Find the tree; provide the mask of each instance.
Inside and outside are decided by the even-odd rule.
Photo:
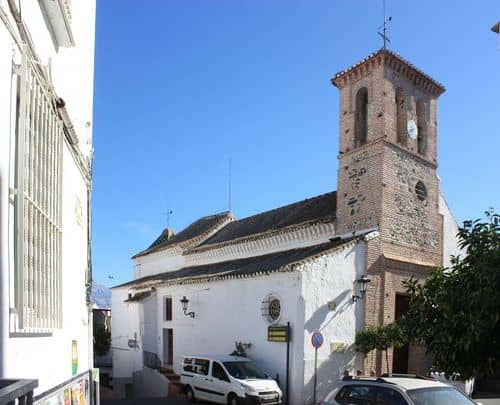
[[[94,351],[96,355],[102,356],[107,354],[110,348],[111,342],[111,336],[110,332],[106,331],[104,327],[100,326],[95,328],[94,333]]]
[[[387,365],[387,370],[389,370],[388,349],[391,347],[402,347],[407,343],[406,336],[399,324],[394,322],[389,324],[378,326],[370,326],[356,334],[355,343],[356,350],[366,355],[371,351],[375,349],[384,351]]]
[[[457,372],[464,378],[486,375],[490,369],[491,362],[500,360],[500,216],[490,211],[486,213],[487,220],[466,221],[459,232],[460,246],[467,254],[463,257],[452,257],[452,268],[432,268],[423,284],[412,278],[403,284],[410,297],[409,311],[401,320],[403,330],[407,336],[423,345],[432,359],[434,367],[450,375]]]

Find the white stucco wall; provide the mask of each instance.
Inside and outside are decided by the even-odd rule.
[[[457,235],[458,233],[458,226],[454,217],[443,195],[440,192],[439,199],[439,212],[442,216],[443,220],[443,266],[448,268],[451,264],[450,257],[460,255],[464,258],[465,252],[459,248]]]
[[[117,336],[132,336],[134,331],[141,329],[140,350],[148,350],[153,341],[157,342],[156,353],[163,360],[162,328],[172,328],[174,345],[174,371],[180,373],[182,355],[228,354],[233,351],[235,340],[253,344],[248,353],[249,357],[259,362],[273,376],[279,373],[281,387],[285,386],[286,343],[267,342],[268,321],[262,316],[261,303],[270,293],[280,297],[282,312],[279,324],[291,323],[292,337],[290,357],[290,404],[302,404],[311,397],[314,352],[311,347],[310,338],[311,332],[319,328],[325,336],[325,345],[319,352],[319,392],[323,393],[346,367],[353,370],[361,366],[356,362],[354,352],[348,351],[344,354],[330,354],[331,342],[344,342],[348,347],[352,344],[356,331],[361,328],[363,301],[352,304],[354,282],[364,271],[364,243],[352,244],[306,263],[296,271],[288,273],[274,273],[268,276],[244,279],[236,279],[198,284],[164,286],[156,287],[156,293],[139,303],[124,304],[128,291],[126,287],[112,289],[113,331],[113,347],[118,341]],[[141,367],[133,352],[122,350],[113,350],[114,377],[127,378],[135,367]],[[152,315],[151,302],[154,297],[156,301],[157,328],[141,328],[139,324]],[[165,295],[173,298],[173,321],[163,321],[163,304]],[[182,311],[180,300],[184,295],[189,299],[189,311],[195,311],[195,318],[185,316]],[[338,308],[328,312],[327,303],[334,300]],[[131,314],[138,306],[143,318]],[[131,361],[135,366],[130,367]]]
[[[0,377],[38,379],[39,386],[36,395],[71,378],[72,374],[72,341],[76,339],[78,354],[78,372],[82,372],[92,367],[91,319],[88,314],[85,297],[85,275],[87,267],[87,186],[80,171],[75,162],[67,144],[63,145],[62,189],[62,327],[51,331],[46,337],[9,334],[9,313],[13,307],[13,284],[9,285],[9,273],[11,279],[14,270],[12,266],[13,242],[13,199],[9,198],[8,187],[12,187],[13,163],[12,147],[15,142],[12,123],[14,119],[11,106],[12,59],[19,64],[20,53],[12,37],[0,19],[0,77],[0,134],[0,186],[0,334]],[[38,1],[23,0],[15,3],[21,6],[23,19],[35,44],[36,51],[43,63],[50,63],[52,76],[57,94],[64,97],[71,115],[79,138],[85,141],[80,144],[83,153],[89,154],[92,127],[86,123],[92,120],[95,1],[74,1],[72,5],[73,19],[72,27],[76,45],[72,50],[56,52],[42,16]],[[11,15],[6,0],[0,0],[0,8],[5,14]],[[77,205],[81,211],[81,220],[77,218]]]
[[[356,332],[363,328],[363,313],[364,301],[360,300],[354,303],[352,299],[353,294],[358,294],[355,282],[365,271],[365,242],[360,242],[356,244],[351,244],[334,254],[317,259],[303,270],[302,295],[305,306],[305,322],[303,330],[304,350],[303,380],[304,390],[300,403],[312,403],[313,393],[314,367],[315,350],[311,343],[311,336],[314,331],[320,331],[324,337],[324,344],[318,349],[317,374],[317,399],[323,398],[331,389],[334,381],[341,377],[344,370],[354,371],[362,368],[362,359],[352,348]],[[333,353],[331,345],[334,343],[343,343],[346,348],[345,353]],[[335,302],[335,309],[329,309],[328,302]]]
[[[131,378],[133,372],[142,369],[142,340],[140,330],[140,305],[136,302],[128,303],[124,302],[128,297],[128,289],[124,288],[112,289],[112,299],[111,303],[112,307],[111,349],[113,361],[113,378]],[[129,347],[129,340],[137,340],[137,347]]]

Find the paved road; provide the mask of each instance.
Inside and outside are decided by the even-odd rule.
[[[474,398],[474,400],[483,404],[484,405],[500,405],[500,395],[496,398]]]

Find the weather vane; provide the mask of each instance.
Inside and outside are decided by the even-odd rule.
[[[384,20],[383,25],[378,28],[378,33],[383,39],[383,48],[387,50],[387,43],[391,43],[387,35],[387,27],[388,23],[393,19],[390,15],[387,19],[386,17],[385,6],[385,0],[383,0],[383,14]],[[379,31],[382,29],[382,32]]]

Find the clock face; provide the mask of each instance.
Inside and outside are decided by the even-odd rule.
[[[415,121],[411,120],[410,119],[407,123],[407,133],[409,138],[414,140],[417,139],[418,131]]]

